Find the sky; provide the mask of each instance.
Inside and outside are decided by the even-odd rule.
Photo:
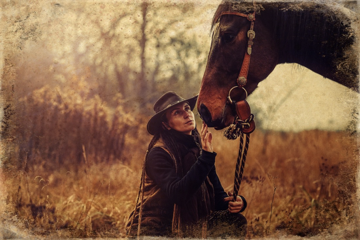
[[[260,83],[258,87],[248,99],[251,106],[261,109],[263,113],[262,117],[265,119],[264,128],[283,131],[299,131],[312,129],[333,130],[345,130],[353,119],[352,114],[359,106],[360,101],[359,94],[312,71],[297,64],[282,64],[277,66],[273,72],[268,77]]]

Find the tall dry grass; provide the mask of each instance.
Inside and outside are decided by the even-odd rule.
[[[86,83],[80,79],[73,79],[74,84],[63,89],[53,88],[46,86],[19,100],[16,111],[16,120],[17,126],[16,133],[19,146],[19,159],[23,164],[38,165],[43,165],[49,167],[54,167],[71,164],[77,166],[84,161],[83,153],[91,155],[92,162],[112,162],[117,159],[122,159],[123,162],[130,160],[128,155],[124,155],[126,135],[138,133],[131,130],[130,126],[134,124],[134,117],[123,108],[122,100],[120,95],[114,96],[115,101],[119,103],[116,109],[109,108],[106,103],[102,101],[98,95],[90,98],[88,96],[90,92],[86,90]],[[38,159],[42,159],[40,163]]]
[[[255,131],[252,135],[240,193],[248,199],[248,207],[244,213],[250,223],[248,230],[250,236],[264,236],[282,230],[289,234],[304,236],[314,235],[329,229],[334,224],[348,224],[356,220],[356,177],[358,166],[356,139],[345,132],[330,132],[314,130],[295,133],[265,132]],[[233,177],[231,173],[234,168],[234,159],[236,159],[237,142],[230,143],[218,145],[217,171],[226,190],[232,190]]]
[[[8,211],[18,216],[24,226],[32,229],[38,233],[45,234],[52,230],[66,229],[70,236],[82,236],[118,234],[122,234],[121,229],[135,196],[136,189],[133,185],[140,173],[136,164],[141,164],[144,148],[139,146],[144,145],[149,140],[149,136],[143,137],[139,135],[145,132],[145,119],[131,115],[131,109],[127,109],[120,95],[114,96],[114,101],[118,101],[118,107],[114,109],[108,106],[97,96],[92,96],[84,80],[75,78],[71,80],[72,84],[62,89],[46,86],[18,100],[15,109],[13,136],[15,144],[3,166],[6,176]],[[131,169],[133,159],[139,159]],[[123,202],[129,202],[124,207]],[[136,128],[134,122],[139,123]]]
[[[131,116],[131,109],[126,109],[119,96],[119,108],[114,110],[101,103],[96,97],[87,99],[86,92],[77,92],[83,82],[79,81],[79,86],[62,90],[45,87],[20,100],[17,110],[17,148],[13,150],[18,153],[4,168],[6,173],[7,203],[7,213],[20,219],[18,223],[37,234],[65,237],[119,237],[126,236],[124,226],[128,216],[133,209],[140,181],[141,168],[146,147],[151,137],[146,133],[146,117],[138,116]],[[355,175],[358,168],[356,139],[343,132],[308,131],[297,133],[263,132],[259,130],[252,133],[243,182],[239,191],[248,200],[248,206],[244,214],[248,220],[248,237],[269,236],[279,231],[302,236],[308,236],[327,231],[335,224],[343,226],[355,221],[357,207],[355,198],[356,184]],[[214,148],[217,153],[216,168],[225,190],[232,190],[235,162],[237,155],[238,141],[229,141],[222,137],[222,132],[214,132]],[[356,232],[351,232],[352,236],[356,236]]]

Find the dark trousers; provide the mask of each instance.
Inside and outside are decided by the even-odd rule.
[[[247,224],[247,220],[242,214],[238,213],[230,213],[227,209],[222,211],[216,211],[211,214],[207,222],[207,226],[206,237],[209,238],[228,238],[245,239]]]
[[[143,236],[156,236],[173,237],[175,238],[179,236],[185,237],[198,238],[200,239],[205,237],[209,239],[221,238],[224,239],[228,238],[245,239],[247,224],[247,220],[242,214],[238,213],[233,214],[226,210],[220,211],[215,211],[208,217],[206,222],[200,222],[197,224],[192,224],[187,226],[183,226],[182,232],[177,236],[176,234],[172,233],[170,228],[165,226],[161,229],[155,228],[150,226],[142,225],[140,235]],[[134,238],[136,235],[137,229],[136,225],[131,228],[131,233],[129,238]]]

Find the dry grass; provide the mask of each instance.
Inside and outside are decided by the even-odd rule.
[[[75,79],[74,84],[69,86],[62,90],[56,88],[54,89],[46,86],[36,91],[31,95],[21,99],[17,105],[16,114],[16,121],[17,125],[16,134],[19,145],[19,159],[24,163],[32,164],[34,160],[36,164],[45,165],[50,168],[63,164],[76,166],[82,162],[84,151],[93,157],[90,161],[97,162],[112,162],[116,159],[120,159],[124,162],[129,161],[128,156],[124,156],[124,147],[127,134],[131,134],[129,126],[133,124],[134,118],[123,109],[120,95],[116,95],[114,98],[118,105],[117,109],[111,109],[96,95],[89,99],[89,91],[84,90],[86,84],[84,81]],[[40,158],[44,162],[39,162]]]
[[[4,168],[7,191],[7,212],[21,219],[22,225],[37,234],[67,237],[120,237],[125,235],[124,226],[128,216],[133,208],[139,185],[141,167],[146,146],[151,137],[146,133],[146,118],[131,119],[129,110],[120,107],[114,111],[99,102],[96,97],[87,99],[86,93],[79,93],[69,88],[63,91],[44,88],[19,101],[17,112],[17,139],[15,151],[18,155],[8,161]],[[262,132],[258,130],[252,133],[243,182],[239,191],[248,200],[248,208],[244,213],[248,221],[248,237],[270,236],[280,230],[290,234],[309,236],[326,231],[334,224],[342,226],[355,221],[355,196],[356,188],[355,175],[358,168],[356,157],[356,139],[342,132],[311,131],[296,133]],[[215,132],[214,137],[214,147],[218,154],[216,165],[219,177],[227,191],[232,189],[235,161],[237,155],[238,141],[229,141],[222,137],[220,132]],[[349,235],[356,237],[356,231]],[[119,106],[123,105],[119,96]]]
[[[287,233],[303,236],[315,235],[327,229],[333,224],[347,224],[356,219],[356,199],[355,195],[356,191],[357,156],[356,139],[349,137],[345,132],[329,132],[313,130],[297,133],[287,133],[255,131],[251,137],[250,146],[242,185],[239,192],[247,198],[249,204],[247,209],[244,213],[250,223],[248,236],[264,236],[282,229]],[[220,146],[217,164],[218,173],[223,182],[224,188],[232,190],[232,174],[228,175],[234,168],[234,164],[230,159],[236,159],[237,142],[231,144],[227,143]]]

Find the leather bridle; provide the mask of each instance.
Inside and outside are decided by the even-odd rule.
[[[250,62],[252,51],[253,40],[255,37],[254,25],[255,19],[255,3],[254,5],[254,12],[247,14],[229,11],[221,13],[218,18],[225,15],[234,15],[247,18],[247,20],[251,22],[250,28],[247,32],[248,41],[247,48],[240,71],[238,77],[236,81],[237,85],[231,88],[229,91],[227,99],[227,103],[232,107],[233,111],[236,115],[234,121],[224,133],[225,136],[229,139],[235,139],[240,136],[240,143],[239,150],[235,172],[234,182],[233,197],[234,201],[237,201],[237,196],[239,191],[244,169],[250,138],[250,133],[254,131],[255,127],[254,117],[251,113],[250,107],[245,99],[237,102],[232,100],[230,96],[232,89],[239,88],[243,89],[247,97],[247,92],[245,88],[247,81],[248,74]]]
[[[218,21],[222,16],[227,15],[233,15],[243,17],[247,19],[251,23],[250,28],[247,32],[248,41],[247,43],[247,47],[239,74],[236,80],[237,85],[231,88],[228,93],[227,102],[231,107],[236,115],[235,120],[234,118],[233,128],[240,128],[241,132],[247,133],[251,133],[255,128],[253,117],[250,110],[250,106],[248,104],[245,100],[247,98],[248,94],[245,88],[247,81],[252,51],[253,41],[255,37],[254,25],[255,21],[255,4],[253,13],[246,14],[237,12],[229,11],[222,12],[218,17],[216,21]],[[232,91],[237,88],[241,88],[245,92],[246,96],[244,100],[237,102],[233,101],[230,95]],[[237,129],[236,133],[230,129],[231,133],[226,136],[230,139],[235,139],[241,134]]]
[[[250,28],[247,32],[248,42],[247,46],[247,50],[245,53],[242,65],[237,79],[237,83],[238,87],[242,88],[246,85],[250,62],[252,51],[253,40],[255,37],[254,25],[255,21],[255,9],[253,13],[246,14],[235,12],[228,11],[224,12],[223,12],[219,15],[218,19],[225,15],[234,15],[247,18],[247,20],[251,22]]]

